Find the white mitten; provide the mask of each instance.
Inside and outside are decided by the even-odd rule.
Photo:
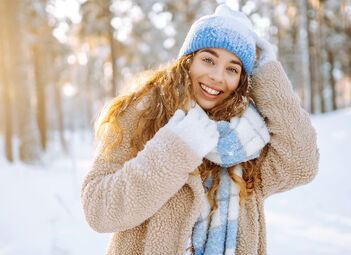
[[[216,146],[219,136],[216,122],[210,119],[200,106],[196,105],[197,106],[189,110],[187,115],[181,110],[177,110],[165,126],[170,129],[174,132],[184,141],[202,158]]]
[[[260,50],[260,52],[254,68],[253,72],[257,71],[258,69],[266,63],[277,60],[277,58],[273,45],[266,40],[260,37],[256,36],[256,45]]]

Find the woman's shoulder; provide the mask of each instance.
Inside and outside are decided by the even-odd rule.
[[[115,113],[120,117],[119,118],[124,120],[125,119],[138,119],[138,118],[143,111],[149,106],[151,98],[151,93],[149,93],[139,98],[133,97],[132,98],[129,104],[128,104],[124,107]]]
[[[132,136],[138,125],[138,122],[141,116],[142,112],[147,106],[149,102],[149,96],[145,96],[138,99],[133,97],[129,99],[130,101],[129,103],[123,102],[124,106],[117,107],[113,110],[113,105],[119,104],[118,100],[128,100],[126,97],[122,98],[116,98],[111,101],[107,109],[114,116],[115,120],[108,122],[104,125],[102,127],[98,137],[100,142],[98,147],[100,148],[99,151],[104,151],[111,146],[111,159],[117,161],[122,164],[124,161],[129,159],[133,155],[133,151],[130,148],[130,140]]]
[[[116,118],[117,124],[123,133],[123,136],[128,137],[132,135],[137,126],[141,116],[143,112],[148,106],[150,102],[150,95],[148,94],[140,98],[134,98],[132,97],[130,102],[123,107],[119,109],[114,113]]]

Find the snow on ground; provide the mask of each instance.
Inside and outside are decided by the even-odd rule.
[[[349,161],[351,157],[351,108],[322,115],[315,116],[311,119],[318,133],[317,141],[320,151],[320,163],[319,172],[314,181],[307,185],[296,188],[288,192],[274,195],[265,202],[265,209],[267,218],[268,254],[282,254],[286,255],[295,254],[321,255],[328,254],[342,255],[351,254],[351,186],[349,182],[351,178],[351,167]]]
[[[4,158],[0,158],[0,255],[75,255],[104,254],[110,234],[99,234],[91,230],[85,221],[82,212],[79,194],[81,182],[89,167],[93,153],[93,145],[90,133],[80,133],[74,136],[66,135],[72,148],[68,156],[64,154],[57,148],[51,150],[44,158],[42,163],[30,166],[24,165],[20,163],[8,164]],[[267,230],[268,255],[288,255],[292,254],[311,255],[322,255],[327,254],[342,255],[351,254],[351,186],[348,182],[351,178],[351,168],[347,160],[351,157],[349,145],[351,144],[351,108],[333,113],[314,116],[313,122],[318,134],[318,142],[321,156],[319,173],[313,182],[290,191],[272,196],[265,203]]]
[[[76,157],[64,155],[58,150],[45,155],[42,165],[26,166],[20,163],[10,165],[0,159],[0,255],[59,255],[104,254],[109,234],[98,234],[89,228],[84,219],[80,201],[80,187],[83,177],[89,168],[90,162],[93,155],[93,144],[91,140],[91,133],[77,136],[67,136],[68,140],[72,147],[70,154]]]

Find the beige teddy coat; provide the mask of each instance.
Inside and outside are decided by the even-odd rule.
[[[81,198],[87,223],[96,231],[102,233],[113,232],[107,250],[107,254],[147,254],[151,255],[162,254],[172,254],[183,255],[194,224],[201,210],[205,198],[200,176],[188,175],[201,164],[202,160],[188,145],[169,129],[162,127],[134,158],[129,142],[138,118],[138,104],[132,104],[119,119],[124,133],[122,144],[118,147],[111,150],[109,163],[104,154],[107,144],[99,144],[91,169],[82,183]],[[264,117],[271,136],[267,152],[260,167],[261,185],[255,188],[253,196],[248,203],[240,208],[237,239],[236,255],[266,255],[266,234],[263,202],[269,195],[291,189],[296,186],[310,182],[317,173],[319,155],[316,143],[316,134],[311,124],[309,116],[300,106],[300,102],[282,68],[279,62],[271,62],[262,66],[253,76],[252,96],[260,113]],[[114,138],[111,131],[107,136],[110,143]]]

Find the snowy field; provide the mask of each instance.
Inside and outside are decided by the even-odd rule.
[[[71,150],[68,156],[63,154],[59,149],[51,151],[44,159],[40,165],[28,166],[18,163],[12,165],[7,163],[4,158],[0,158],[0,255],[88,255],[104,254],[108,240],[110,234],[98,234],[91,230],[84,220],[82,213],[79,194],[82,179],[88,169],[93,153],[93,145],[89,132],[67,137],[70,142]],[[265,205],[267,229],[268,255],[320,255],[329,254],[342,255],[351,254],[351,186],[349,182],[351,178],[351,167],[348,161],[351,157],[351,108],[337,112],[313,117],[313,123],[318,133],[318,140],[321,156],[319,173],[312,183],[281,194],[277,194],[268,199]],[[0,155],[4,155],[1,150]]]

